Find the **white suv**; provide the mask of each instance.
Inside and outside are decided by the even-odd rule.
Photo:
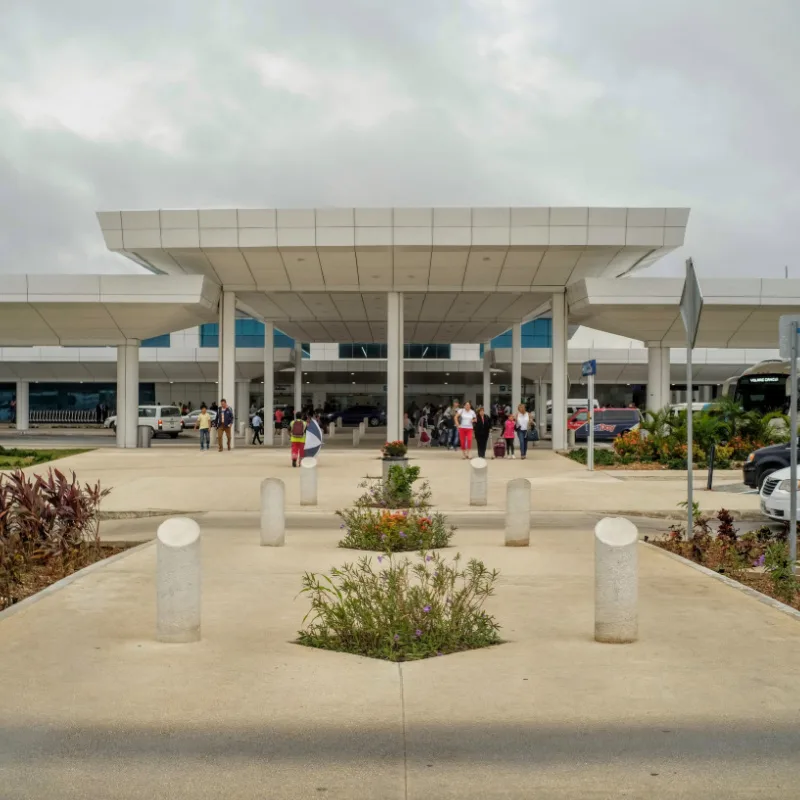
[[[151,426],[154,436],[166,435],[174,439],[178,437],[182,429],[181,420],[181,410],[176,406],[147,405],[138,407],[138,425]],[[108,417],[104,424],[108,428],[115,430],[117,417],[113,415]]]

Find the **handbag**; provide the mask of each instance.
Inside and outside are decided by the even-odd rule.
[[[537,427],[532,427],[527,433],[527,438],[526,436],[528,442],[539,442],[539,435]]]

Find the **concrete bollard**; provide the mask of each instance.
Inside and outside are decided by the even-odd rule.
[[[289,445],[289,432],[286,428],[282,428],[280,436],[280,444],[285,447]]]
[[[573,429],[568,429],[567,434],[567,438],[568,448],[571,449],[575,448],[576,444],[576,431]]]
[[[369,417],[364,417],[363,421],[364,431],[369,425]]]
[[[486,506],[488,497],[488,462],[482,458],[473,458],[470,462],[471,469],[470,474],[470,506]]]
[[[317,458],[309,457],[303,459],[301,464],[300,481],[300,506],[317,505]]]
[[[238,436],[244,436],[247,429],[248,422],[242,420],[238,422]]]
[[[358,429],[361,436],[365,435],[366,431],[366,427],[364,422],[362,421],[363,422],[359,423]]]
[[[285,542],[285,486],[282,480],[275,478],[267,478],[262,481],[260,486],[261,504],[261,523],[260,542],[261,546],[283,546]]]
[[[354,447],[358,447],[360,443],[360,427],[353,429],[353,433],[352,438]]]
[[[194,520],[184,517],[174,517],[163,522],[159,527],[157,533],[157,640],[162,642],[181,643],[199,641],[201,634],[201,568],[200,527]]]
[[[336,432],[336,423],[333,421],[329,422],[328,435],[329,438],[333,438]]]
[[[630,643],[636,641],[638,633],[638,570],[637,561],[638,531],[635,525],[627,519],[619,517],[607,517],[598,522],[595,528],[595,641],[607,643]]]
[[[522,478],[517,478],[508,482],[507,489],[505,520],[505,546],[529,546],[530,535],[531,485],[529,480]]]

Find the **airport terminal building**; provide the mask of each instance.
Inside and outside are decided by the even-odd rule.
[[[120,412],[119,446],[134,446],[138,402],[210,402],[225,396],[237,408],[313,405],[375,404],[387,408],[388,436],[398,433],[404,407],[459,398],[481,403],[525,401],[538,409],[551,399],[553,447],[564,447],[566,399],[587,396],[580,379],[580,363],[593,357],[598,362],[597,393],[601,404],[656,407],[686,399],[685,342],[678,307],[682,280],[647,278],[647,267],[683,243],[690,210],[670,208],[343,208],[335,209],[206,209],[99,212],[98,219],[107,247],[139,265],[141,275],[9,275],[0,297],[0,420],[16,397],[22,425],[44,410],[93,410],[99,401]],[[694,359],[695,399],[711,400],[727,380],[763,358],[776,356],[778,315],[795,311],[800,289],[792,280],[737,279],[701,281],[707,302]]]

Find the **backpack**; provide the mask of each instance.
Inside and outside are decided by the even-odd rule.
[[[295,437],[299,437],[303,436],[305,429],[304,423],[299,419],[292,422],[291,432],[291,436]]]

